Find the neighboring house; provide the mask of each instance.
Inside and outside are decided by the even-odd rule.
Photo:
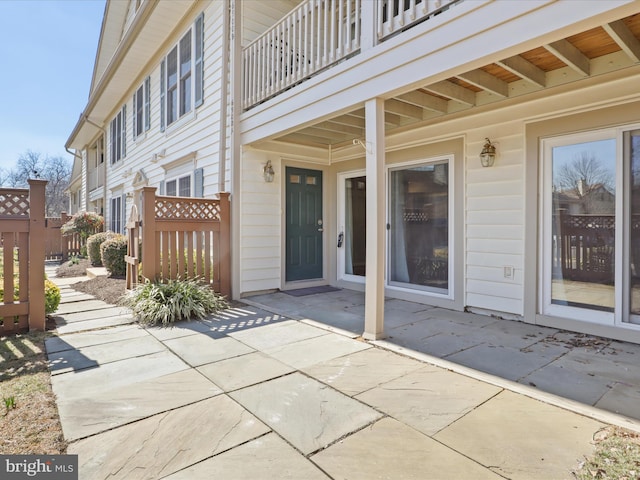
[[[122,230],[127,213],[143,185],[157,186],[160,194],[207,197],[221,191],[231,191],[233,249],[232,282],[235,299],[257,292],[326,284],[365,291],[365,337],[382,336],[385,296],[640,342],[640,283],[630,260],[638,239],[627,211],[638,203],[634,174],[640,167],[640,2],[632,0],[585,1],[393,0],[235,0],[162,2],[133,0],[107,2],[88,103],[66,145],[83,159],[82,188],[87,190],[85,208],[103,208],[111,230]],[[554,218],[561,207],[554,192],[556,167],[567,163],[577,151],[608,161],[614,173],[615,203],[614,283],[559,276]],[[104,151],[104,189],[90,189],[88,174],[102,155]],[[479,156],[489,138],[497,152],[493,166],[483,168]]]

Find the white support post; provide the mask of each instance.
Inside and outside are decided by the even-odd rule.
[[[376,23],[378,2],[370,1],[361,1],[361,34],[360,47],[362,52],[372,48],[376,45],[377,41],[377,21]]]
[[[366,176],[367,180],[366,199],[366,262],[365,305],[365,330],[362,336],[369,341],[384,338],[384,305],[385,237],[386,216],[385,211],[385,182],[384,177],[385,155],[384,106],[384,99],[376,98],[367,101],[365,105],[366,153]]]

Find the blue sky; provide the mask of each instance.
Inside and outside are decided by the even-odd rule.
[[[71,161],[72,157],[65,150],[64,145],[87,101],[104,8],[105,0],[0,0],[0,98],[0,169],[12,168],[20,154],[30,150],[49,156],[63,156]]]

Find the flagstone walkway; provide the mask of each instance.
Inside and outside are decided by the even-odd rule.
[[[572,478],[571,471],[593,450],[592,437],[610,420],[625,421],[621,417],[580,414],[500,385],[459,373],[367,343],[354,335],[345,335],[253,307],[232,308],[202,321],[185,322],[170,328],[140,328],[127,311],[74,291],[69,285],[83,279],[52,279],[62,287],[62,302],[57,317],[59,336],[48,339],[46,345],[64,435],[70,443],[67,453],[79,455],[80,479],[272,479],[391,479]]]

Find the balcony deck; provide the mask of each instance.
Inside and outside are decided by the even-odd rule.
[[[377,19],[375,26],[377,42],[382,42],[396,34],[442,12],[463,0],[417,0],[366,2],[359,0],[307,0],[300,4],[286,16],[243,50],[244,83],[243,88],[243,106],[245,110],[253,107],[351,56],[358,54],[363,40],[363,24],[373,18]]]

